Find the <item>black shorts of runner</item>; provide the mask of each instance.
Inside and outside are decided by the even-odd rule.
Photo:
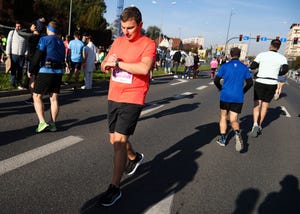
[[[226,102],[220,101],[220,109],[234,112],[240,114],[242,110],[243,104],[244,103],[240,103]]]
[[[254,87],[254,100],[262,100],[264,102],[270,103],[273,98],[277,88],[277,84],[275,85],[270,85],[257,82],[255,82]]]
[[[142,105],[126,103],[120,103],[108,100],[108,118],[109,132],[112,133],[117,132],[124,135],[128,136],[133,134],[143,107]]]
[[[217,68],[211,68],[211,72],[215,72]]]
[[[40,94],[44,94],[59,93],[60,91],[61,84],[62,80],[62,74],[53,74],[43,73],[39,73],[36,78],[34,88],[34,93]]]
[[[71,69],[74,70],[75,69],[80,70],[81,68],[82,63],[80,62],[75,62],[71,61]]]

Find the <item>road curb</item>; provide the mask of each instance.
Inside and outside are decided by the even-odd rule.
[[[1,91],[0,89],[0,98],[12,96],[24,95],[25,94],[30,94],[30,91],[27,89],[21,89],[23,90],[16,89],[12,89],[14,90],[9,90]],[[68,85],[65,85],[61,86],[61,90],[69,89],[70,88],[74,87],[74,85],[72,84]],[[170,74],[164,74],[166,75],[162,75],[154,76],[154,78],[161,77],[173,76]],[[96,82],[107,81],[109,80],[94,80],[95,82],[95,84],[97,84]]]

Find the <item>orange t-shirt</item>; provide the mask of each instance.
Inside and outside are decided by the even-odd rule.
[[[108,99],[116,102],[120,102],[137,104],[144,105],[146,94],[149,88],[149,75],[143,75],[131,74],[130,71],[124,71],[119,69],[115,69],[111,74],[109,90],[108,95]],[[120,37],[116,39],[113,43],[107,56],[108,57],[112,54],[116,54],[119,60],[129,63],[136,63],[141,61],[143,57],[150,57],[155,59],[156,51],[156,46],[154,41],[149,38],[145,36],[141,36],[140,38],[133,42],[128,41],[125,37]]]

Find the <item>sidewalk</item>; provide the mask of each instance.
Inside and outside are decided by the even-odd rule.
[[[13,89],[15,90],[4,91],[0,90],[0,98],[2,97],[15,96],[19,95],[28,94],[30,93],[28,89],[18,90],[20,89]]]
[[[15,89],[11,90],[0,90],[0,98],[3,97],[15,96],[27,94],[31,94],[30,93],[29,89],[21,89],[23,90],[18,89]],[[72,87],[75,85],[63,85],[62,87],[61,85],[61,90],[67,89]]]

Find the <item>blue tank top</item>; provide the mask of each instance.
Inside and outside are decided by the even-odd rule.
[[[49,35],[47,36],[41,37],[37,46],[38,49],[45,54],[45,57],[41,67],[39,71],[39,73],[59,73],[59,74],[63,72],[63,69],[58,69],[48,68],[44,67],[45,61],[49,61],[57,63],[64,63],[65,59],[65,47],[62,40],[56,36],[54,35]]]

